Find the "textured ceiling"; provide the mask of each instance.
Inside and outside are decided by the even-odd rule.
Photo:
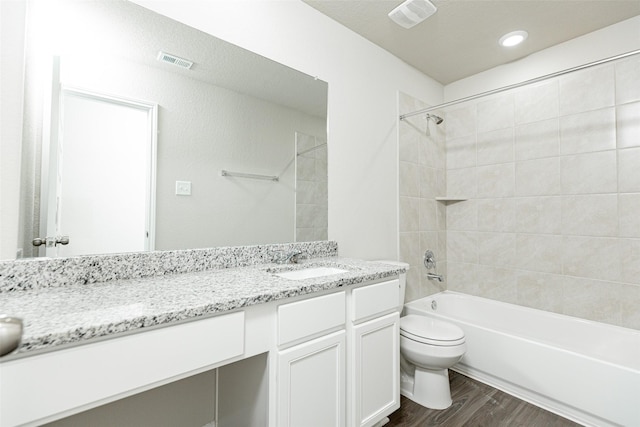
[[[516,60],[538,51],[635,16],[640,15],[640,0],[430,0],[438,9],[436,13],[423,22],[408,30],[394,23],[387,15],[402,0],[302,0],[307,4],[373,42],[443,84],[447,84],[505,63]],[[498,46],[498,39],[506,33],[515,30],[527,30],[530,37],[520,46],[508,49]]]
[[[54,28],[50,31],[64,33],[71,31],[71,35],[67,35],[70,45],[79,45],[80,53],[86,56],[99,52],[103,58],[118,57],[219,86],[319,117],[327,117],[327,83],[183,24],[127,1],[113,1],[59,0],[36,3],[38,7],[52,7],[50,20]],[[159,50],[195,62],[191,70],[185,70],[156,60]],[[76,34],[84,34],[81,39]]]

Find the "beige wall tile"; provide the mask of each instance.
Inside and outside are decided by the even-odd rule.
[[[437,202],[432,199],[420,199],[420,208],[419,227],[420,231],[438,231],[437,214]]]
[[[622,282],[640,285],[640,239],[619,239],[619,250],[621,262],[621,280]]]
[[[426,136],[427,123],[423,116],[416,116],[399,124],[399,191],[400,195],[399,236],[399,259],[411,264],[407,277],[407,289],[404,301],[412,301],[446,289],[446,283],[436,284],[426,281],[423,274],[425,270],[422,261],[425,246],[436,251],[439,266],[446,272],[446,234],[445,230],[446,222],[446,212],[444,204],[435,201],[435,197],[446,194],[445,124],[437,126],[432,122],[429,124],[430,136]],[[402,93],[399,98],[401,112],[407,112],[427,107],[423,102]],[[439,116],[445,114],[436,112]]]
[[[419,197],[420,193],[420,167],[417,163],[404,162],[400,162],[399,180],[400,186],[400,196]]]
[[[477,193],[478,197],[508,197],[514,195],[515,187],[515,170],[513,162],[506,164],[485,166],[479,166],[477,169],[478,176]]]
[[[477,193],[477,168],[471,168],[447,170],[446,175],[446,185],[447,189],[446,194],[450,196],[456,196],[475,197]]]
[[[522,125],[515,127],[515,160],[525,160],[549,157],[556,157],[559,153],[559,119],[555,118]]]
[[[629,148],[629,149],[618,150],[618,192],[640,192],[640,148]]]
[[[420,145],[422,141],[422,137],[417,129],[405,121],[401,121],[399,125],[399,158],[401,161],[412,162],[417,162],[419,159]]]
[[[408,197],[400,197],[399,232],[419,231],[419,199]]]
[[[401,232],[399,236],[399,260],[410,264],[411,268],[418,267],[421,265],[420,239],[420,234],[417,232]]]
[[[473,232],[447,231],[447,262],[472,263],[478,263],[478,238],[477,233]]]
[[[558,274],[562,273],[562,256],[563,242],[561,236],[528,234],[516,234],[516,257],[515,266],[521,269],[529,271],[552,273]]]
[[[565,236],[563,240],[562,258],[563,270],[564,274],[569,276],[582,277],[604,280],[617,281],[621,279],[621,262],[619,240],[615,238],[601,237]]]
[[[614,67],[611,63],[602,66],[582,71],[578,73],[570,73],[560,78],[559,83],[560,115],[568,115],[613,106],[615,101]]]
[[[425,294],[422,289],[420,278],[420,271],[412,268],[407,273],[406,283],[405,298],[405,303],[407,303],[421,298],[425,296]]]
[[[558,117],[559,107],[558,88],[558,84],[557,80],[553,80],[545,82],[527,87],[519,90],[515,94],[515,123],[519,124],[535,122]]]
[[[453,262],[449,260],[447,262],[447,289],[460,292],[481,296],[478,290],[478,279],[477,272],[478,264],[468,263]]]
[[[445,144],[444,139],[435,138],[433,131],[431,137],[421,137],[419,145],[419,163],[422,165],[435,168],[444,168],[445,162]]]
[[[478,282],[476,286],[476,291],[478,295],[504,302],[511,303],[517,303],[517,279],[519,272],[512,269],[483,265],[478,265],[477,272]]]
[[[512,127],[478,134],[477,143],[477,165],[487,165],[511,162],[514,160],[514,132]]]
[[[598,151],[611,150],[616,148],[616,119],[615,108],[608,108],[567,116],[560,118],[560,155],[575,154]]]
[[[521,272],[518,276],[517,280],[518,304],[530,307],[559,313],[563,313],[563,292],[564,276],[556,274],[551,274],[536,272]]]
[[[619,233],[620,237],[633,237],[640,238],[640,193],[632,193],[630,194],[621,194],[618,196],[619,220]]]
[[[423,260],[425,251],[430,250],[434,253],[436,262],[436,268],[440,271],[444,272],[443,268],[446,261],[446,233],[436,232],[420,232],[420,267],[424,269]]]
[[[617,194],[610,194],[608,195],[593,195],[567,196],[563,197],[562,210],[562,232],[566,235],[599,236],[617,237],[618,233],[618,198]]]
[[[476,136],[474,134],[452,139],[447,139],[446,158],[447,167],[451,169],[464,168],[476,166],[477,161],[476,146]]]
[[[419,168],[419,188],[419,196],[422,198],[434,199],[437,195],[438,196],[445,193],[444,192],[440,192],[438,188],[439,183],[438,176],[438,170],[430,167],[422,166],[422,164]]]
[[[513,267],[516,263],[516,234],[512,233],[482,232],[478,232],[478,260],[479,264],[497,267]]]
[[[561,177],[560,158],[550,158],[516,162],[515,167],[515,194],[519,196],[541,196],[556,195],[561,193]]]
[[[640,146],[640,102],[635,102],[635,103],[618,106],[616,110],[616,117],[617,147],[620,148],[636,147]]]
[[[512,198],[499,198],[497,199],[479,199],[477,202],[477,229],[480,231],[499,231],[504,232],[515,231],[516,227],[516,201]]]
[[[635,101],[640,101],[640,86],[638,83],[640,80],[640,57],[635,55],[631,57],[615,64],[616,92],[616,102],[619,104]]]
[[[522,233],[547,234],[560,234],[562,231],[562,199],[559,195],[552,197],[533,197],[519,198],[515,199],[516,207],[516,231]]]
[[[454,231],[475,231],[477,228],[477,219],[478,215],[477,206],[478,201],[474,200],[467,200],[467,201],[456,203],[450,203],[446,208],[446,213],[447,217],[446,222],[447,226],[447,230]]]
[[[506,93],[488,100],[478,102],[477,107],[477,132],[485,132],[512,127],[514,124],[514,96],[510,93]]]
[[[640,307],[640,286],[632,285],[621,285],[619,291],[619,299],[621,302],[621,319],[620,326],[637,329],[640,329],[640,310],[637,308]]]
[[[620,324],[621,320],[621,302],[616,292],[619,285],[614,283],[590,279],[571,277],[566,277],[564,285],[563,313],[568,315],[579,317],[591,320],[615,324]]]
[[[616,150],[609,151],[568,156],[561,158],[561,172],[562,188],[563,194],[580,194],[611,193],[617,191],[617,177]]]
[[[447,228],[446,217],[446,204],[441,202],[439,202],[436,206],[438,231],[440,231],[445,232]]]
[[[456,108],[447,112],[444,117],[446,125],[446,135],[448,139],[454,139],[473,134],[476,132],[476,108],[475,104],[471,104]]]

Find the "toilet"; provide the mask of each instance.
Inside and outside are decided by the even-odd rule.
[[[418,404],[431,409],[447,409],[452,403],[449,384],[448,369],[459,361],[465,353],[466,348],[464,332],[457,326],[451,323],[419,315],[408,315],[400,319],[400,352],[404,359],[401,367],[402,377],[401,393]]]
[[[466,350],[465,338],[463,330],[454,324],[425,316],[415,315],[408,315],[400,318],[401,388],[401,394],[422,406],[432,409],[445,409],[452,405],[448,374],[448,369],[458,362],[463,356]],[[406,274],[400,276],[400,289],[399,312],[403,311],[406,286]],[[399,266],[409,269],[409,264],[395,261],[380,261],[389,264]]]

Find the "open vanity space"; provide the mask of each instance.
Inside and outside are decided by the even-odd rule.
[[[337,257],[336,242],[302,243],[36,260],[0,263],[0,285],[5,313],[23,319],[24,329],[18,349],[0,358],[0,422],[1,426],[102,424],[157,425],[156,418],[175,425],[214,426],[371,426],[399,407],[399,286],[405,272],[403,266]],[[277,261],[292,253],[306,256],[296,263]]]

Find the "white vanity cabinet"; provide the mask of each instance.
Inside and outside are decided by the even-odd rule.
[[[279,306],[278,312],[277,427],[373,426],[400,406],[399,377],[399,315],[400,283],[398,279],[375,283],[371,283],[342,292],[311,298]]]
[[[342,427],[371,426],[399,407],[399,280],[371,281],[289,299],[247,306],[240,311],[221,313],[211,317],[119,336],[104,340],[0,362],[0,427],[33,426],[75,415],[105,417],[101,415],[80,413],[166,385],[204,373],[207,387],[212,390],[211,406],[203,402],[198,408],[215,417],[215,425],[221,427],[240,425],[251,427]],[[161,405],[149,397],[150,407]]]
[[[351,300],[351,322],[349,366],[350,376],[350,401],[352,405],[349,425],[355,427],[367,427],[375,424],[400,406],[399,333],[399,281],[397,279],[354,289]]]
[[[278,427],[323,427],[327,426],[344,427],[346,418],[346,330],[346,294],[344,291],[282,305],[278,309],[277,420]]]

